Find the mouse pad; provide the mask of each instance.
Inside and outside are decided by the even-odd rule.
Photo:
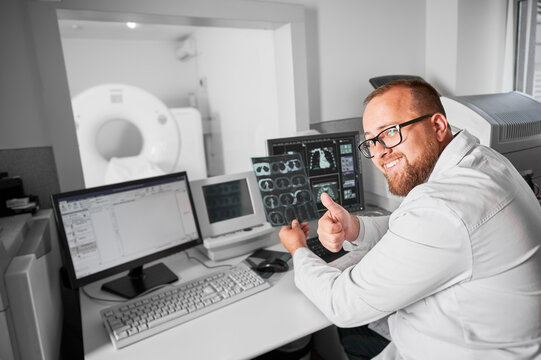
[[[272,226],[278,226],[289,225],[294,218],[302,222],[318,219],[319,215],[317,207],[304,164],[299,153],[287,154],[252,158],[252,164],[259,190],[263,203],[267,220]]]

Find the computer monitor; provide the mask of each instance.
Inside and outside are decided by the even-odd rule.
[[[104,284],[103,289],[127,298],[131,298],[158,285],[178,280],[177,276],[162,263],[143,268],[145,264],[203,243],[186,173],[180,172],[166,175],[51,195],[52,204],[57,224],[66,269],[71,287],[76,289],[89,283],[128,270],[128,275]]]
[[[349,131],[351,132],[330,133],[282,138],[271,139],[267,140],[268,155],[278,155],[296,152],[300,154],[306,167],[307,173],[320,215],[327,211],[320,200],[321,193],[326,192],[339,204],[349,211],[359,211],[364,209],[364,198],[362,180],[361,165],[357,148],[360,141],[359,131]]]
[[[265,213],[253,171],[234,173],[196,180],[191,183],[192,192],[199,221],[204,237],[212,237],[258,226],[266,222]]]

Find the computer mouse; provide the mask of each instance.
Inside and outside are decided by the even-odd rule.
[[[287,262],[278,258],[273,259],[265,260],[264,261],[257,265],[257,271],[264,272],[284,272],[288,270],[289,268]]]

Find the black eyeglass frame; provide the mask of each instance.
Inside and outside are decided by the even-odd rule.
[[[359,144],[358,148],[362,155],[369,159],[374,157],[374,155],[369,156],[362,150],[362,146],[366,143],[372,142],[375,146],[376,141],[380,143],[384,148],[389,149],[397,146],[402,143],[403,139],[402,137],[401,128],[402,128],[420,121],[433,116],[435,113],[431,114],[427,114],[413,119],[399,124],[394,125],[384,129],[373,138],[367,139]],[[392,129],[397,129],[400,139],[398,143],[392,146],[387,146],[383,141],[379,139],[380,135],[387,131]]]

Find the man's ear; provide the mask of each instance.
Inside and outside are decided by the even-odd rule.
[[[448,135],[449,129],[450,129],[449,124],[446,118],[443,114],[439,113],[435,113],[432,117],[431,119],[431,123],[433,128],[436,135],[436,139],[437,139],[439,143],[444,141]]]

